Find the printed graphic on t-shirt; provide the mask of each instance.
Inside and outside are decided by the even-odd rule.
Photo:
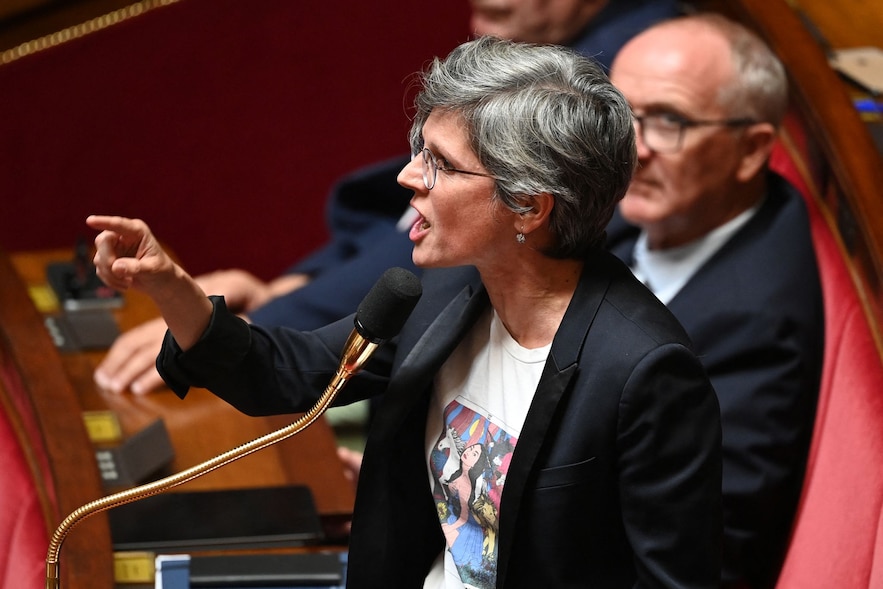
[[[463,398],[458,398],[446,407],[444,413],[444,429],[430,455],[430,466],[434,480],[434,495],[439,516],[446,541],[463,583],[468,587],[489,588],[495,587],[497,550],[498,515],[501,495],[517,438],[509,434],[490,417],[464,405]]]

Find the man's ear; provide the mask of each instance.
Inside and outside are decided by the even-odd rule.
[[[547,226],[555,201],[554,197],[548,193],[541,193],[530,198],[529,204],[532,208],[527,212],[517,216],[515,228],[517,232],[531,233],[541,226]]]
[[[738,179],[743,182],[747,182],[761,172],[769,158],[778,135],[776,128],[771,123],[757,123],[746,127],[742,139],[742,156],[736,172]]]

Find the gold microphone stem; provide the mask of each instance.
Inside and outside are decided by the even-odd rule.
[[[59,555],[63,541],[72,527],[90,515],[153,495],[180,485],[264,448],[295,435],[313,423],[327,408],[352,375],[361,368],[378,344],[369,342],[354,332],[348,341],[343,356],[344,360],[321,396],[310,410],[293,423],[280,429],[253,440],[188,469],[162,479],[107,496],[83,505],[65,518],[55,531],[50,541],[46,561],[47,568],[46,589],[60,589],[60,578]]]

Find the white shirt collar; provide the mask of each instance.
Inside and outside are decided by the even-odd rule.
[[[632,271],[664,304],[668,304],[702,265],[711,257],[760,209],[761,202],[703,236],[687,244],[667,249],[653,250],[647,249],[647,232],[641,231],[634,248]]]

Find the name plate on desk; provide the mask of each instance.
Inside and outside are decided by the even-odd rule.
[[[94,350],[103,350],[109,348],[120,332],[112,314],[106,310],[93,310],[74,313],[64,313],[57,315],[49,315],[44,318],[44,324],[57,348],[61,351],[66,353]]]
[[[317,542],[323,539],[322,526],[309,487],[297,485],[292,486],[184,492],[168,492],[123,505],[108,511],[113,547],[115,551],[149,551],[160,552],[297,546]]]
[[[90,438],[96,445],[95,454],[101,476],[106,487],[129,487],[146,482],[171,464],[175,456],[170,436],[162,419],[157,419],[143,429],[128,437],[116,440],[100,439],[105,436],[123,435],[117,423],[118,432],[113,432],[115,417],[111,412],[86,412],[84,418]]]

